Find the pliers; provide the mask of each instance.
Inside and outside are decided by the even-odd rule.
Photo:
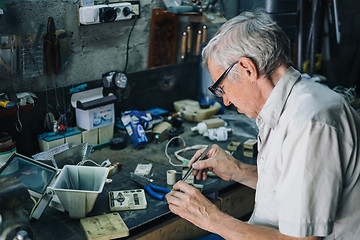
[[[60,47],[58,39],[56,35],[56,30],[54,21],[53,17],[49,17],[48,19],[47,28],[47,33],[45,37],[44,45],[45,59],[46,72],[48,76],[50,76],[53,65],[54,71],[56,75],[59,73],[60,55]]]
[[[140,177],[133,176],[132,179],[135,183],[141,187],[153,197],[159,200],[163,200],[164,199],[166,194],[170,192],[172,190],[167,189],[167,188],[155,185],[151,183],[149,183],[145,180],[140,178]],[[161,194],[154,191],[158,191],[163,193],[165,194]]]

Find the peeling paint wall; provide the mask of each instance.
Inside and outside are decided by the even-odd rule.
[[[46,26],[49,15],[54,18],[57,31],[61,29],[66,30],[69,50],[69,57],[66,66],[61,71],[59,75],[54,75],[48,76],[45,74],[39,77],[25,78],[17,76],[6,79],[1,79],[1,84],[0,88],[1,92],[5,90],[18,92],[21,91],[38,91],[55,86],[69,86],[100,79],[102,74],[108,71],[117,70],[123,71],[125,66],[127,40],[134,20],[119,21],[115,22],[83,26],[78,26],[78,8],[81,0],[3,0],[5,8],[4,15],[0,16],[0,35],[13,35],[22,36],[36,33],[38,27],[41,23],[45,25],[43,32],[46,32]],[[147,58],[151,17],[152,8],[157,7],[164,7],[163,1],[157,0],[140,0],[141,17],[137,21],[130,38],[129,51],[129,57],[127,69],[128,73],[145,70],[147,67]]]

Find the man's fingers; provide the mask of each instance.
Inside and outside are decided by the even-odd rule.
[[[166,195],[166,199],[169,204],[172,204],[178,206],[181,204],[181,200],[179,196],[176,196],[176,193],[179,191],[172,191]]]
[[[207,149],[205,148],[203,148],[197,151],[196,152],[192,157],[189,163],[188,164],[189,167],[191,167],[193,162],[200,157],[202,153]]]
[[[193,164],[192,167],[195,169],[201,170],[207,168],[208,166],[208,161],[204,160],[206,161],[199,161]]]
[[[209,171],[205,171],[201,174],[203,175],[202,178],[204,180],[208,179],[207,178],[207,172]]]

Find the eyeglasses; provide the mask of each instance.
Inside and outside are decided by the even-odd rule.
[[[239,62],[237,61],[236,61],[232,63],[218,79],[213,85],[208,88],[210,91],[218,97],[222,97],[224,94],[224,90],[219,86],[221,82],[222,82],[233,67],[235,65]]]

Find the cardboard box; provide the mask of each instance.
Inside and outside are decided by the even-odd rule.
[[[106,126],[114,123],[115,119],[114,108],[114,103],[102,106],[101,106],[87,110],[83,110],[78,108],[76,108],[76,122],[77,126],[86,130],[90,130]]]

